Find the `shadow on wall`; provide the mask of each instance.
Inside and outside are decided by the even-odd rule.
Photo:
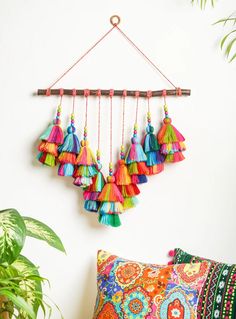
[[[79,308],[76,312],[76,314],[73,319],[92,319],[94,310],[95,303],[97,291],[96,286],[96,266],[95,268],[92,261],[87,271],[86,277],[84,282],[84,286],[82,292],[82,298],[78,301]]]

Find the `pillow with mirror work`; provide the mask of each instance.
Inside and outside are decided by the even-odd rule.
[[[97,279],[97,285],[98,291],[94,314],[94,319],[197,319],[197,308],[199,300],[199,296],[209,272],[209,263],[205,262],[197,264],[190,263],[178,265],[162,266],[154,264],[148,264],[124,259],[116,256],[104,251],[99,251],[97,265],[98,270]]]
[[[173,264],[192,263],[196,263],[208,261],[210,262],[210,266],[209,273],[206,280],[199,298],[198,308],[197,306],[198,319],[236,319],[236,265],[232,265],[224,263],[214,261],[189,254],[178,248],[174,249],[176,250],[170,251],[169,255],[173,257]]]

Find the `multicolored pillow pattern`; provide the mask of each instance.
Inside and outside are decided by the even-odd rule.
[[[187,264],[164,266],[149,264],[126,260],[110,254],[104,251],[98,251],[98,277],[97,277],[98,291],[94,315],[94,319],[197,319],[197,307],[200,293],[209,272],[209,263],[205,262],[197,264]]]
[[[199,298],[198,311],[198,319],[236,319],[236,265],[232,265],[221,263],[203,258],[191,255],[187,253],[180,249],[176,249],[169,255],[173,255],[173,264],[192,263],[196,263],[208,261],[210,262],[210,266],[209,273],[206,280]]]

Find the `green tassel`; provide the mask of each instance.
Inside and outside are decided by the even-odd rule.
[[[98,217],[99,223],[109,226],[115,227],[119,227],[121,224],[120,219],[118,214],[99,214],[99,219]]]
[[[128,197],[124,198],[124,200],[123,206],[124,210],[126,210],[132,208],[136,206],[138,202],[138,199],[135,197]]]

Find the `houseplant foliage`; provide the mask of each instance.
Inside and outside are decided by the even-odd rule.
[[[214,0],[191,0],[191,3],[194,4],[196,3],[200,5],[201,9],[204,9],[209,2],[214,8],[214,6],[216,1]]]
[[[225,55],[229,62],[231,62],[236,59],[236,50],[234,50],[236,41],[236,12],[225,18],[223,18],[215,22],[214,25],[218,24],[222,24],[224,26],[230,26],[233,28],[228,32],[227,32],[223,38],[222,38],[220,43],[221,49],[225,51]],[[205,9],[205,8],[208,3],[214,7],[216,0],[191,0],[191,3],[200,5],[201,9]]]
[[[53,230],[43,223],[30,217],[24,217],[19,214],[17,210],[13,209],[0,210],[0,319],[16,318],[19,319],[36,319],[39,308],[44,313],[44,317],[51,313],[51,306],[45,301],[45,297],[42,290],[42,283],[47,280],[41,277],[37,267],[28,259],[21,254],[27,236],[33,237],[46,243],[62,252],[66,252],[60,239]]]

